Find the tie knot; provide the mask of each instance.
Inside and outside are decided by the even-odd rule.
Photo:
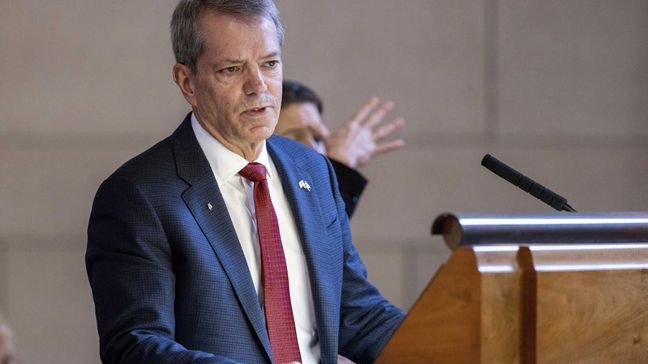
[[[254,182],[258,182],[266,179],[266,169],[263,164],[253,162],[246,165],[239,173],[240,175],[249,180]]]

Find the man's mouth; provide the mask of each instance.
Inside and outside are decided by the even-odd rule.
[[[264,114],[271,108],[267,106],[262,106],[264,107],[260,107],[248,109],[242,113],[250,116],[259,116]]]

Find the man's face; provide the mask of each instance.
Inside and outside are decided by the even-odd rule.
[[[189,77],[194,95],[184,95],[192,106],[203,126],[216,138],[227,147],[237,153],[250,149],[271,136],[277,123],[281,103],[282,77],[281,51],[275,26],[272,20],[261,17],[249,19],[241,19],[207,10],[200,18],[200,32],[204,40],[205,48],[197,63],[197,71]]]
[[[321,116],[316,106],[310,102],[294,103],[282,108],[276,129],[275,134],[290,138],[306,145],[321,153],[326,152],[322,141],[327,132],[326,128],[323,123]]]

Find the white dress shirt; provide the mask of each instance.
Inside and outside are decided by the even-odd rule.
[[[201,148],[208,160],[232,221],[247,263],[260,303],[263,304],[263,287],[261,281],[261,271],[262,267],[257,230],[253,191],[253,182],[249,181],[238,174],[249,162],[241,156],[228,149],[201,126],[192,112],[192,127]],[[274,163],[268,153],[264,142],[259,157],[255,162],[263,164],[267,171],[267,179],[273,206],[276,213],[287,266],[291,301],[300,351],[303,363],[318,363],[320,358],[320,349],[316,329],[316,323],[308,269],[297,228]],[[298,183],[295,181],[283,181],[287,183]]]

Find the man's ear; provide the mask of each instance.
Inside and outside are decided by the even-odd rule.
[[[176,63],[173,67],[172,71],[173,79],[180,89],[184,97],[190,105],[196,107],[196,101],[194,85],[193,80],[193,74],[189,67],[180,63]]]

